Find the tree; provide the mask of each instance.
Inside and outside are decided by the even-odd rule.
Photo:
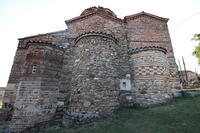
[[[199,43],[197,47],[196,45],[194,52],[193,50],[193,55],[197,57],[198,58],[198,62],[200,65],[200,34],[195,34],[193,38],[192,39],[192,40],[199,41]]]

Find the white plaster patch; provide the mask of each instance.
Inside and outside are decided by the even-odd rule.
[[[97,77],[95,77],[94,80],[99,80],[99,78]]]
[[[129,78],[130,80],[131,75],[130,74],[126,74],[126,78]]]
[[[131,90],[131,84],[130,79],[120,79],[120,90]]]
[[[131,96],[126,96],[126,100],[132,100],[134,98]]]
[[[75,62],[76,63],[80,61],[80,59],[76,59]]]
[[[64,102],[62,101],[58,101],[57,104],[59,106],[63,106],[64,104]]]

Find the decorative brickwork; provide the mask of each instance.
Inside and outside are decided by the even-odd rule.
[[[163,102],[163,101],[167,100],[172,97],[172,94],[171,89],[168,82],[169,82],[169,65],[167,57],[165,52],[162,51],[157,49],[148,49],[150,50],[133,53],[131,56],[130,62],[134,65],[132,65],[132,70],[134,73],[134,77],[135,87],[137,88],[136,95],[135,95],[137,103],[141,104],[142,106],[146,106]]]
[[[121,106],[131,106],[134,104],[138,104],[142,106],[149,106],[155,104],[164,102],[173,97],[173,93],[181,86],[176,79],[177,67],[175,61],[167,24],[168,19],[156,16],[148,13],[142,12],[134,15],[126,16],[123,20],[119,18],[109,9],[101,7],[91,7],[83,11],[80,16],[65,21],[68,27],[67,30],[31,36],[19,39],[19,43],[4,96],[4,105],[9,105],[13,107],[12,117],[10,126],[10,130],[18,132],[41,123],[47,123],[50,121],[54,121],[62,123],[67,126],[74,124],[81,124],[92,121],[95,118],[112,112]]]

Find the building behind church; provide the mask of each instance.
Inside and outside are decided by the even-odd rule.
[[[176,80],[177,70],[174,55],[167,24],[168,19],[160,17],[144,12],[124,17],[124,19],[119,18],[109,9],[101,7],[91,7],[83,11],[80,16],[65,21],[68,28],[61,31],[20,38],[4,97],[4,105],[14,106],[10,127],[14,131],[21,131],[38,123],[47,122],[53,119],[58,119],[65,123],[72,118],[77,120],[82,119],[91,119],[111,113],[118,108],[122,106],[131,106],[136,104],[144,107],[165,102],[173,97],[174,91],[179,88],[179,81]],[[60,109],[64,111],[59,112]]]

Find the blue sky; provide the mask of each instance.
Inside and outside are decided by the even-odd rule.
[[[191,40],[192,36],[196,33],[200,33],[200,0],[125,0],[121,1],[115,0],[1,0],[0,3],[0,70],[0,86],[6,86],[9,75],[17,46],[18,40],[16,39],[23,37],[43,33],[61,30],[66,29],[67,27],[64,22],[66,20],[78,16],[86,8],[93,6],[101,6],[112,9],[118,17],[122,18],[125,16],[137,13],[143,11],[157,15],[163,17],[170,18],[168,25],[171,37],[176,59],[181,59],[181,56],[184,56],[187,68],[194,71],[195,67],[200,74],[200,67],[197,63],[197,59],[191,55],[197,42]]]

